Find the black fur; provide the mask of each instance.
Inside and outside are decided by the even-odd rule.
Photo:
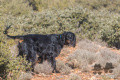
[[[36,34],[31,34],[20,36],[11,36],[7,34],[7,29],[8,31],[9,27],[4,31],[4,35],[5,33],[9,38],[16,39],[24,40],[21,43],[20,41],[18,45],[19,51],[19,55],[26,55],[26,59],[30,62],[32,62],[33,67],[34,66],[37,60],[40,59],[41,59],[41,63],[42,62],[45,60],[49,61],[52,65],[53,69],[53,73],[54,71],[57,72],[56,67],[56,62],[55,58],[60,54],[61,50],[62,49],[64,45],[72,46],[75,47],[76,45],[76,37],[74,33],[70,32],[65,32],[61,34],[50,34],[46,35]]]

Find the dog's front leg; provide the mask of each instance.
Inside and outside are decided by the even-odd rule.
[[[56,73],[60,73],[59,72],[56,68],[56,62],[55,58],[52,58],[52,62],[53,72],[52,70],[53,74],[55,70]]]

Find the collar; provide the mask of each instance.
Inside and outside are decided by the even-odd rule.
[[[60,35],[60,40],[62,37],[62,35]]]
[[[60,39],[62,39],[62,34],[59,34],[57,37]]]

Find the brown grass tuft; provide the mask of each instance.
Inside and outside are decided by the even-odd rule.
[[[18,80],[29,80],[33,77],[31,73],[28,73],[22,72]]]
[[[34,67],[34,71],[37,73],[41,73],[50,74],[52,73],[53,68],[52,68],[50,63],[46,61],[45,60],[42,64],[38,64]]]
[[[91,41],[86,39],[84,40],[79,41],[78,45],[80,49],[84,49],[89,51],[92,52],[97,52],[99,48],[99,46]]]
[[[113,70],[113,74],[115,75],[115,78],[119,77],[120,79],[120,64]]]
[[[120,62],[120,55],[119,55],[116,53],[107,48],[103,49],[100,50],[100,55],[99,53],[97,60],[98,58],[97,62],[101,64],[102,67],[105,67],[105,65],[107,62],[111,62],[112,63],[114,67],[118,66]]]
[[[63,61],[57,60],[56,65],[57,70],[61,73],[64,74],[69,74],[71,70],[71,68],[67,65],[65,65],[65,63]]]
[[[96,55],[91,52],[87,51],[88,50],[77,49],[74,53],[68,56],[67,60],[69,65],[73,68],[80,68],[84,71],[89,71],[90,70],[89,65],[94,63],[96,60]]]

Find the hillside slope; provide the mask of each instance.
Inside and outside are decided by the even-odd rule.
[[[99,75],[100,74],[93,74],[94,71],[91,69],[88,71],[84,71],[84,69],[82,68],[72,68],[69,74],[65,75],[61,73],[53,73],[49,75],[47,75],[43,73],[35,74],[33,78],[30,80],[120,80],[120,72],[118,73],[113,73],[115,68],[117,67],[114,68],[112,73],[105,73],[103,69],[101,72],[103,72]],[[68,60],[67,59],[70,55],[75,54],[76,54],[75,51],[78,50],[82,47],[83,47],[82,49],[87,46],[84,45],[86,45],[89,47],[85,49],[88,50],[90,52],[94,50],[95,52],[94,54],[95,56],[97,53],[97,56],[101,57],[98,55],[102,53],[100,53],[102,49],[103,52],[104,49],[109,50],[110,50],[110,51],[114,56],[114,54],[120,57],[120,50],[115,49],[111,48],[107,48],[106,46],[101,46],[100,44],[96,44],[96,42],[91,42],[93,43],[88,42],[88,43],[84,41],[81,41],[80,41],[75,48],[67,47],[64,48],[61,53],[57,58],[57,60],[60,60],[66,63],[68,63]],[[92,65],[90,68],[93,68],[93,65],[98,62],[97,61],[97,59]],[[94,47],[92,46],[97,47],[99,48],[96,48],[96,52],[95,49],[93,48]],[[80,47],[80,43],[82,42],[81,46],[82,45],[81,47]],[[118,74],[117,79],[115,75],[117,74],[117,76]],[[109,53],[106,53],[107,57],[108,56],[107,54]],[[116,64],[119,65],[120,63]],[[72,60],[75,61],[74,59]],[[83,65],[86,66],[88,65]],[[74,56],[72,57],[74,58]],[[86,63],[85,61],[84,63]],[[120,71],[119,69],[118,71]],[[113,63],[114,65],[114,62]]]

